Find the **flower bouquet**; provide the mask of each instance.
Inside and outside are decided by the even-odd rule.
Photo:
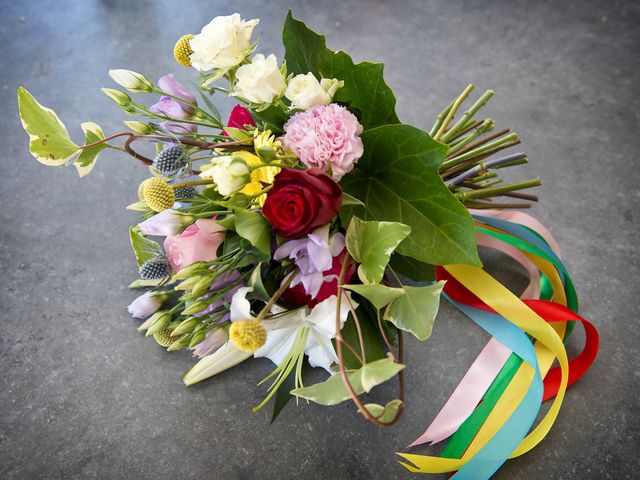
[[[263,401],[252,408],[255,413],[272,402],[274,420],[292,397],[329,406],[351,400],[365,419],[381,427],[396,423],[404,411],[403,334],[424,341],[429,338],[442,296],[493,336],[436,419],[412,446],[451,438],[440,457],[401,453],[410,471],[428,473],[456,472],[455,478],[489,478],[507,458],[525,453],[542,440],[555,420],[566,389],[586,371],[597,353],[598,332],[577,313],[577,297],[554,240],[544,227],[523,212],[538,197],[521,191],[539,185],[538,178],[505,184],[499,170],[527,162],[526,154],[502,152],[520,143],[518,134],[496,129],[493,120],[476,116],[493,94],[490,89],[462,110],[474,87],[470,85],[439,114],[429,132],[401,123],[395,112],[395,96],[384,80],[382,63],[354,63],[347,53],[328,50],[324,39],[288,13],[283,30],[285,61],[259,53],[251,35],[259,20],[243,20],[238,14],[216,17],[196,35],[183,35],[174,46],[175,60],[199,73],[197,85],[190,89],[169,73],[155,82],[131,70],[109,70],[110,77],[125,90],[152,99],[146,105],[120,89],[104,88],[103,92],[137,120],[124,122],[129,130],[106,136],[96,123],[83,122],[84,144],[75,144],[58,116],[21,87],[18,92],[19,111],[35,159],[48,166],[74,165],[81,177],[91,172],[102,149],[122,150],[145,165],[151,174],[138,188],[138,199],[126,208],[141,212],[142,221],[129,231],[140,277],[129,286],[147,290],[127,307],[133,316],[144,320],[137,329],[171,352],[189,348],[199,360],[182,380],[191,386],[252,357],[267,357],[274,365]],[[477,245],[496,249],[525,266],[531,281],[519,298],[481,269]],[[581,355],[569,361],[563,344],[576,321],[585,325],[587,342]],[[373,387],[397,377],[398,394],[383,405],[364,400]],[[224,94],[237,100],[225,122],[213,100]],[[311,385],[305,378],[304,362],[327,372],[325,380]],[[531,429],[542,401],[554,400],[536,427]],[[142,141],[154,148],[155,155],[142,155]]]

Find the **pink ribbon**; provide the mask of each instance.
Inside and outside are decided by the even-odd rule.
[[[449,399],[424,433],[409,446],[412,447],[426,443],[435,444],[447,438],[455,432],[474,410],[506,362],[512,352],[495,338],[491,339],[473,363]],[[522,265],[528,271],[530,282],[521,295],[522,299],[538,299],[540,294],[540,273],[533,263],[516,248],[488,235],[478,233],[477,238],[478,244],[504,253]],[[540,234],[550,246],[553,251],[559,256],[559,247],[550,233],[539,221],[527,214],[516,211],[507,211],[485,210],[480,211],[470,210],[471,213],[507,220],[528,227]]]

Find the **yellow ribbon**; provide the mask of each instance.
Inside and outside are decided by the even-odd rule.
[[[557,357],[561,368],[561,382],[558,393],[548,412],[538,425],[524,439],[512,454],[511,458],[521,455],[534,447],[546,436],[556,419],[566,391],[568,378],[568,359],[562,340],[566,328],[564,324],[555,324],[551,326],[505,287],[482,269],[468,265],[451,265],[443,267],[463,285],[487,305],[530,335],[536,340],[535,349],[541,373],[544,377]],[[533,369],[524,362],[503,395],[461,459],[456,459],[407,454],[399,454],[419,467],[417,468],[404,464],[410,471],[428,473],[442,473],[458,470],[484,446],[496,433],[517,407],[528,390],[534,375]],[[566,305],[566,300],[560,277],[551,263],[533,255],[527,255],[549,279],[553,287],[556,301]]]

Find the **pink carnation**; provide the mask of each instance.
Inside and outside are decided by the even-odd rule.
[[[294,152],[303,163],[310,168],[319,168],[325,171],[330,164],[333,178],[337,181],[353,169],[354,165],[363,154],[363,144],[359,136],[362,132],[363,128],[355,116],[344,107],[336,104],[316,106],[306,111],[294,114],[284,126],[285,134],[282,138],[284,147]]]

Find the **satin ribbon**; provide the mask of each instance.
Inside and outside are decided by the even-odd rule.
[[[409,446],[413,447],[427,442],[434,444],[445,439],[455,432],[476,407],[510,356],[505,347],[493,337],[474,362],[443,408],[423,434]],[[483,233],[477,232],[477,244],[494,249],[509,256],[524,267],[529,275],[529,283],[520,298],[540,298],[540,276],[535,265],[515,247],[504,241]],[[489,214],[498,218],[508,218],[518,220],[541,230],[548,241],[555,245],[558,252],[557,245],[549,232],[531,216],[525,214],[513,215],[520,212],[505,212],[489,211]]]
[[[490,378],[503,362],[504,349],[494,337],[479,357],[434,422],[414,445],[427,441],[438,441],[444,438],[463,421],[471,407],[488,387],[489,395],[463,424],[459,431],[466,430],[466,438],[473,438],[470,444],[465,438],[457,442],[456,448],[449,448],[451,441],[442,454],[455,453],[460,457],[461,447],[467,446],[462,459],[429,457],[417,455],[401,454],[407,459],[413,462],[417,468],[403,463],[409,470],[431,473],[459,470],[454,478],[487,478],[510,456],[517,456],[531,449],[546,436],[557,415],[567,386],[575,382],[590,366],[597,353],[598,344],[597,331],[591,324],[560,304],[531,300],[518,303],[509,291],[481,270],[471,273],[468,266],[447,266],[448,271],[465,286],[457,291],[474,291],[455,305],[466,305],[468,315],[476,321],[481,309],[494,310],[518,325],[535,329],[539,335],[548,332],[535,346],[538,365],[532,379],[530,362],[523,364],[519,357],[513,356],[505,363],[499,375],[491,383]],[[557,245],[546,229],[529,216],[520,212],[509,212],[508,216],[490,213],[494,217],[477,216],[479,243],[502,250],[523,265],[534,279],[533,263],[543,272],[541,284],[544,291],[551,284],[557,301],[577,309],[577,298],[569,276],[559,258]],[[584,351],[569,364],[561,340],[565,330],[565,322],[581,321],[585,327],[587,339]],[[524,438],[539,409],[539,403],[531,400],[537,398],[536,379],[545,375],[557,357],[561,365],[550,371],[544,386],[544,400],[557,395],[548,413],[533,431]],[[498,351],[498,364],[487,370],[489,360]],[[505,248],[505,244],[517,247],[526,257],[515,255],[512,247]],[[455,281],[449,281],[444,291],[449,293],[455,288]],[[506,216],[522,223],[517,225],[505,220]],[[512,315],[519,315],[527,321],[522,324]],[[544,321],[557,322],[552,330]],[[484,287],[477,283],[479,277],[487,282]],[[463,411],[455,412],[455,405],[463,405]],[[471,392],[473,399],[465,398],[465,392]],[[531,282],[523,297],[530,295]]]

